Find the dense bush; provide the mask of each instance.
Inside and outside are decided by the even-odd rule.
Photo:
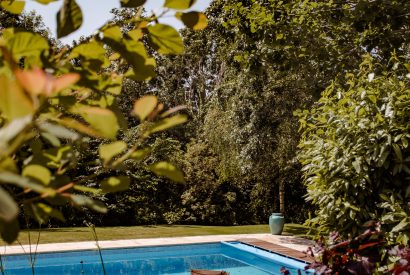
[[[410,171],[410,84],[408,71],[409,65],[400,63],[393,57],[391,61],[391,68],[386,68],[377,64],[370,56],[362,64],[359,74],[346,73],[345,81],[332,83],[323,93],[321,98],[310,111],[299,112],[302,134],[299,157],[303,165],[304,179],[308,192],[307,199],[317,206],[316,216],[310,220],[310,226],[318,226],[322,231],[336,230],[346,237],[350,234],[357,235],[362,224],[371,219],[381,220],[383,229],[388,231],[390,240],[405,243],[409,242],[410,224],[410,187],[409,183]]]

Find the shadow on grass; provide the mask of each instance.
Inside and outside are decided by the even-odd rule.
[[[310,229],[302,225],[292,224],[286,224],[285,227],[284,231],[285,235],[289,235],[288,234],[292,235],[299,236],[307,238],[312,239],[316,236],[317,232],[317,230],[315,229]]]

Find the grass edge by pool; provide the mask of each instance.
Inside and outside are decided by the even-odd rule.
[[[164,225],[142,226],[118,227],[95,227],[99,241],[108,240],[143,239],[150,238],[182,237],[189,236],[229,235],[238,234],[246,234],[269,233],[269,225],[224,226],[179,225]],[[42,229],[40,232],[40,244],[57,243],[73,242],[94,241],[90,229],[86,227],[74,227],[70,228],[62,228]],[[283,235],[288,235],[312,238],[312,235],[306,235],[309,229],[299,224],[285,224]],[[27,229],[20,232],[19,238],[20,244],[29,244]],[[38,234],[38,230],[30,230],[31,243],[35,242]]]

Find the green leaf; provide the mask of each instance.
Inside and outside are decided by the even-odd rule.
[[[147,95],[135,101],[134,105],[133,112],[140,120],[140,121],[144,121],[155,109],[158,103],[157,97],[152,95]]]
[[[18,0],[12,1],[2,0],[0,3],[0,7],[13,14],[21,14],[24,9],[25,5],[25,1],[16,1]]]
[[[137,161],[141,161],[146,158],[147,155],[148,157],[149,153],[150,155],[151,149],[147,148],[143,148],[145,149],[137,150],[131,154],[131,158],[137,160]]]
[[[0,76],[0,108],[1,116],[9,120],[12,120],[24,117],[33,114],[35,109],[32,103],[25,95],[23,91],[19,85],[14,81],[12,81],[4,76]],[[25,119],[21,119],[22,122],[26,121]]]
[[[196,0],[166,0],[164,6],[165,7],[173,9],[182,10],[190,8],[191,6],[195,4]]]
[[[396,156],[398,159],[398,160],[402,162],[403,160],[403,158],[401,150],[399,146],[400,145],[394,144],[392,146]]]
[[[69,56],[69,60],[75,58],[79,56],[82,56],[89,59],[98,59],[103,60],[106,52],[103,46],[99,43],[95,41],[92,41],[87,43],[81,44],[75,47],[71,52]]]
[[[5,157],[0,163],[0,171],[6,171],[14,173],[19,173],[15,160],[10,157]]]
[[[101,190],[99,189],[89,187],[80,185],[75,185],[74,184],[73,189],[83,192],[85,192],[95,194],[97,194],[101,193]]]
[[[137,7],[141,6],[145,4],[146,0],[122,0],[120,1],[121,3],[121,7]]]
[[[75,108],[73,112],[79,114],[96,130],[103,136],[114,140],[120,127],[119,126],[117,118],[114,113],[110,110],[102,108],[94,107],[90,107],[85,106]]]
[[[16,218],[19,210],[17,205],[13,199],[4,189],[0,187],[0,219],[7,222],[10,222]]]
[[[157,175],[166,177],[176,182],[183,183],[185,182],[183,173],[176,167],[173,165],[167,162],[159,162],[149,166],[149,169]]]
[[[22,57],[33,57],[39,59],[41,54],[49,50],[49,45],[47,40],[43,37],[41,35],[29,32],[17,32],[8,40],[7,45],[10,50],[15,61],[19,61]]]
[[[34,0],[37,2],[41,4],[46,5],[50,3],[58,1],[59,0]]]
[[[112,26],[114,27],[110,27],[103,30],[103,39],[120,43],[122,39],[122,33],[120,27],[116,26]]]
[[[17,219],[13,219],[13,220],[9,222],[1,221],[0,219],[0,226],[1,236],[3,240],[9,244],[11,244],[17,239],[20,229],[20,227]]]
[[[41,130],[47,133],[49,133],[56,137],[65,139],[73,141],[79,139],[80,135],[73,131],[64,127],[59,125],[46,122],[43,122],[38,125]]]
[[[86,207],[93,210],[103,214],[107,213],[107,209],[105,205],[102,202],[94,200],[86,196],[82,195],[72,194],[70,197],[73,203],[77,206],[81,206]]]
[[[29,165],[24,168],[22,172],[22,176],[31,178],[40,182],[44,184],[45,185],[49,185],[49,184],[51,180],[51,172],[46,168],[40,165]]]
[[[133,79],[138,81],[141,80],[146,80],[150,79],[156,75],[154,69],[156,65],[155,59],[148,57],[144,44],[142,42],[129,39],[123,39],[121,31],[118,26],[114,26],[106,29],[103,32],[103,41],[114,50],[120,54],[132,67],[132,71],[128,71],[125,76]]]
[[[106,51],[101,43],[95,41],[90,42],[81,44],[75,47],[70,54],[68,58],[71,59],[79,57],[82,57],[83,59],[81,63],[82,67],[89,68],[95,71],[97,71],[103,67],[107,64],[109,64],[106,55],[105,57]]]
[[[403,231],[406,227],[408,227],[410,223],[407,219],[408,218],[405,218],[390,231],[395,232],[399,232]]]
[[[208,21],[207,22],[207,18],[204,13],[192,11],[190,12],[185,13],[177,12],[176,17],[182,21],[185,25],[185,26],[194,30],[201,30],[207,27]]]
[[[123,141],[116,141],[116,142],[108,144],[101,144],[99,148],[99,154],[101,158],[104,162],[105,163],[109,162],[112,158],[119,154],[120,154],[127,148],[127,144]]]
[[[31,209],[33,213],[34,217],[40,224],[44,224],[48,221],[49,217],[52,217],[64,222],[65,222],[65,219],[63,215],[59,210],[55,209],[50,206],[43,203],[39,203],[35,204],[31,204]]]
[[[167,129],[171,128],[184,123],[188,120],[188,117],[185,115],[180,114],[172,117],[166,118],[156,123],[151,127],[148,130],[145,134],[146,135],[148,135],[156,132],[163,131]]]
[[[30,189],[40,194],[44,194],[46,193],[51,197],[55,196],[55,190],[48,188],[44,187],[44,185],[38,184],[33,182],[28,178],[26,178],[16,174],[4,171],[0,172],[0,182],[2,182],[6,184],[13,184],[21,188],[26,189]]]
[[[167,25],[161,24],[157,24],[148,27],[149,34],[149,38],[152,45],[159,53],[164,54],[182,54],[184,51],[184,46],[183,41],[178,31],[177,31],[172,27]]]
[[[8,147],[8,143],[24,130],[24,128],[28,126],[32,121],[32,117],[33,116],[30,115],[16,119],[14,119],[9,123],[2,128],[0,130],[0,151],[4,150]],[[1,103],[0,101],[0,105],[1,107]],[[1,95],[1,90],[0,93]]]
[[[64,4],[57,14],[57,37],[60,38],[66,36],[71,33],[80,28],[82,24],[83,18],[82,12],[75,0],[64,0]]]
[[[361,170],[361,163],[357,158],[356,160],[352,162],[352,164],[357,173],[360,174]]]
[[[130,180],[129,177],[125,176],[118,176],[116,177],[111,177],[102,181],[101,184],[101,188],[104,193],[110,193],[124,191],[128,189],[130,184]]]
[[[40,134],[42,138],[46,141],[51,145],[55,147],[59,147],[61,146],[61,142],[60,141],[57,137],[52,134],[45,132],[44,132]]]

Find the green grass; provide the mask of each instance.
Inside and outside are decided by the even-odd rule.
[[[127,239],[150,238],[168,237],[189,236],[217,235],[236,234],[269,233],[269,225],[263,225],[228,226],[210,226],[188,225],[157,225],[155,226],[143,226],[121,227],[97,227],[96,230],[99,240],[114,240]],[[94,241],[91,231],[88,227],[79,227],[75,228],[65,228],[41,229],[40,242],[42,244],[47,243],[64,242]],[[283,235],[292,235],[305,236],[308,230],[304,226],[297,224],[286,224],[284,230]],[[20,231],[19,240],[22,244],[29,244],[27,230]],[[30,230],[32,244],[36,241],[38,232],[37,230]]]

